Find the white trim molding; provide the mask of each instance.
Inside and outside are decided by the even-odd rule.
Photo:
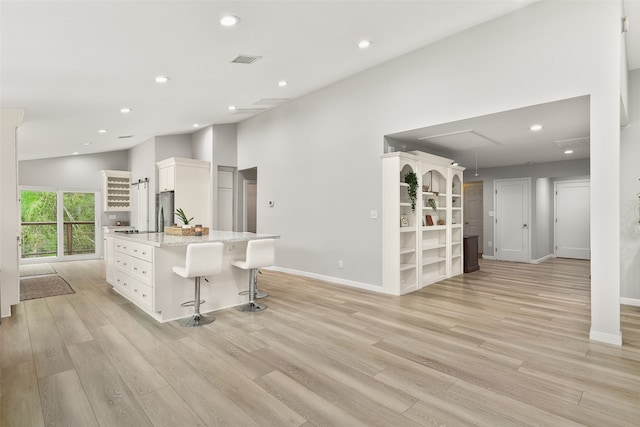
[[[618,346],[622,346],[622,335],[619,330],[617,335],[601,332],[591,330],[589,336],[590,340]]]
[[[621,297],[620,300],[620,304],[640,307],[640,299],[630,298]]]
[[[553,254],[549,254],[539,259],[533,259],[529,262],[532,264],[539,264],[550,259],[555,258],[555,255]]]
[[[482,259],[493,260],[495,260],[495,256],[491,256],[483,254],[482,255]]]
[[[280,272],[315,279],[335,284],[347,286],[351,287],[380,293],[384,293],[382,286],[378,286],[360,282],[353,281],[345,279],[313,273],[285,268],[273,266],[263,269]]]

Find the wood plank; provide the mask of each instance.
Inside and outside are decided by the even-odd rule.
[[[178,426],[205,427],[207,425],[180,396],[172,387],[168,386],[140,397],[141,403],[147,415],[155,427],[173,427]],[[219,424],[210,424],[213,425],[221,425]]]
[[[311,425],[344,426],[356,427],[360,426],[364,427],[368,425],[353,417],[344,410],[322,398],[297,382],[278,371],[274,371],[256,380],[256,382],[289,407],[309,421]]]
[[[66,345],[69,345],[92,340],[93,337],[67,299],[63,296],[46,298],[47,304],[56,323],[59,333]]]
[[[259,386],[223,360],[211,358],[207,350],[189,337],[171,344],[174,349],[206,378],[231,399],[251,417],[260,424],[267,424],[281,426],[298,426],[307,421],[284,404],[272,396]]]
[[[95,414],[101,425],[126,426],[148,426],[152,425],[132,393],[95,340],[82,343],[69,346],[69,352],[76,368],[80,380]]]
[[[40,396],[42,404],[44,419],[47,426],[77,426],[90,427],[99,425],[95,417],[92,409],[75,370],[69,370],[39,379]]]
[[[113,325],[109,325],[94,329],[93,333],[102,350],[127,385],[136,395],[141,396],[167,386],[166,382],[163,378],[154,368],[117,329]]]
[[[45,299],[37,299],[24,302],[33,355],[36,370],[38,378],[73,369],[73,365],[64,342],[59,332]]]
[[[0,327],[1,334],[0,339],[0,368],[12,366],[33,360],[32,350],[27,321],[24,308],[24,302],[13,307],[12,317],[3,318]]]
[[[43,416],[41,403],[39,394],[35,368],[33,362],[27,362],[14,365],[2,369],[0,376],[2,383],[0,383],[0,398],[1,416],[0,425],[9,427],[18,426],[31,426],[36,427],[45,425]]]
[[[177,393],[207,425],[215,426],[219,425],[238,426],[255,426],[260,425],[231,399],[183,359],[179,358],[155,366],[161,374]],[[251,400],[258,397],[247,394],[242,399]]]

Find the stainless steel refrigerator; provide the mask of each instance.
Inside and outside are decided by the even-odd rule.
[[[164,226],[170,226],[175,223],[174,215],[175,211],[174,200],[174,191],[160,192],[158,196],[157,215],[157,231],[164,232]]]

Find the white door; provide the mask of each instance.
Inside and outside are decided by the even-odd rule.
[[[554,231],[555,239],[555,256],[560,257],[582,259],[590,259],[590,184],[588,180],[555,182],[555,227]]]
[[[523,262],[529,262],[529,196],[530,180],[526,178],[499,180],[494,180],[495,196],[495,256],[497,260]]]
[[[464,184],[464,223],[463,230],[465,236],[476,235],[478,236],[478,252],[483,253],[483,182],[468,182]]]

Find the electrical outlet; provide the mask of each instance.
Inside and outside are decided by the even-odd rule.
[[[492,241],[488,241],[488,247],[492,247]]]
[[[378,214],[377,210],[371,210],[370,213],[370,218],[372,219],[376,219],[378,218]]]
[[[235,246],[233,245],[228,245],[227,250],[229,252],[233,252],[235,248]]]
[[[343,269],[344,265],[343,264],[343,260],[338,260],[338,267],[339,269]]]

